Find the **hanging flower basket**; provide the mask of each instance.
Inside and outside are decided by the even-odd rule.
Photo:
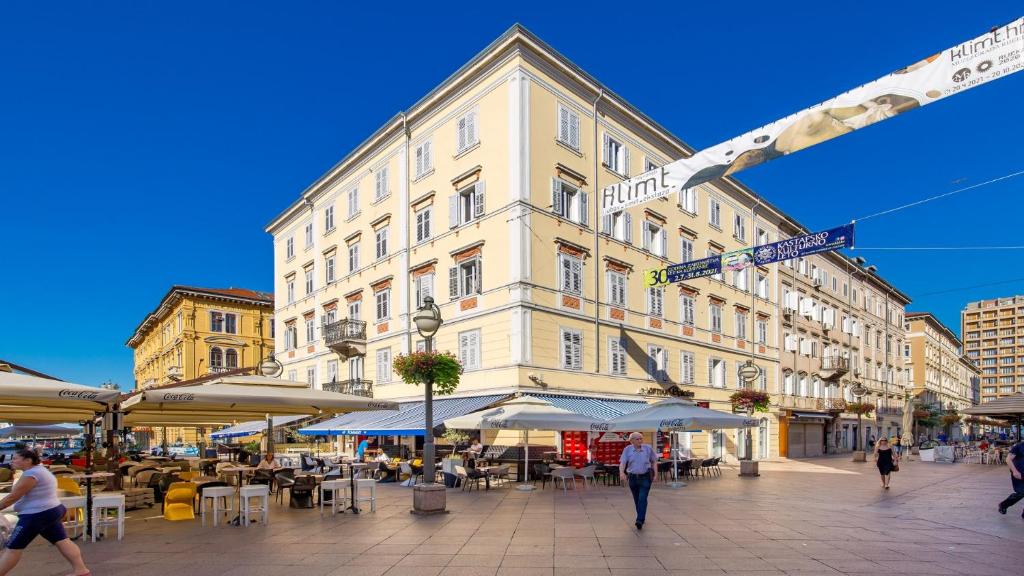
[[[946,414],[942,416],[940,420],[944,426],[949,426],[957,424],[960,422],[962,417],[956,412],[952,412]]]
[[[915,409],[913,412],[913,417],[917,420],[926,420],[931,418],[932,414],[929,410],[921,409]]]
[[[393,362],[393,367],[395,371],[404,382],[411,384],[425,384],[432,381],[434,391],[439,395],[445,395],[453,393],[457,388],[463,368],[458,359],[449,352],[417,352],[406,355],[402,354],[398,355]]]
[[[852,402],[847,404],[846,409],[847,412],[855,415],[859,415],[863,416],[875,411],[876,407],[874,404],[865,402]]]
[[[759,412],[767,412],[769,409],[770,397],[768,393],[760,391],[748,389],[743,389],[731,394],[730,401],[734,409],[738,411]]]

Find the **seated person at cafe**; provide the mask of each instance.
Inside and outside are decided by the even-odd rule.
[[[483,452],[483,446],[478,437],[473,437],[471,440],[470,447],[464,452],[465,464],[468,468],[475,468],[475,461],[480,458]]]
[[[272,452],[269,452],[264,455],[264,458],[261,459],[256,468],[261,470],[265,469],[270,470],[275,470],[281,468],[279,461],[277,460]]]

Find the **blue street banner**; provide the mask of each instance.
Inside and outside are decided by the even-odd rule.
[[[760,246],[753,248],[754,264],[759,266],[790,259],[809,256],[819,253],[854,247],[854,225],[853,223],[831,229]]]
[[[1003,25],[992,27],[988,32],[926,57],[887,75],[769,124],[683,158],[604,188],[599,197],[602,215],[607,215],[721,178],[827,141],[1015,73],[1024,69],[1024,17]]]
[[[709,276],[720,273],[722,260],[719,255],[678,264],[674,264],[665,268],[646,270],[643,277],[645,287],[651,287],[662,286],[702,277]]]
[[[664,268],[645,270],[643,276],[645,288],[661,286],[718,274],[725,270],[741,270],[751,266],[761,266],[785,260],[808,256],[854,246],[854,223],[819,232],[804,235],[773,243],[733,251],[720,255],[668,266]]]

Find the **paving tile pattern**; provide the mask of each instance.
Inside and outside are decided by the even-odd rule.
[[[169,523],[154,517],[159,509],[130,511],[125,538],[81,545],[95,576],[382,576],[543,576],[792,575],[1003,575],[1024,573],[1024,524],[1019,507],[1003,517],[995,512],[996,503],[1010,492],[1006,468],[959,464],[908,463],[894,476],[889,492],[880,489],[874,466],[838,458],[762,463],[760,478],[738,478],[736,469],[725,468],[722,477],[699,480],[680,490],[657,484],[653,491],[648,522],[642,532],[636,531],[628,489],[600,486],[566,493],[549,488],[528,493],[507,489],[467,493],[449,489],[447,515],[423,518],[410,515],[411,490],[396,485],[378,485],[378,512],[321,518],[318,510],[272,509],[270,526],[200,528],[199,522]],[[39,540],[28,548],[15,576],[67,575],[67,566],[51,546]]]

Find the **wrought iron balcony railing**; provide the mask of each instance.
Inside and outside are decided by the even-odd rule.
[[[359,379],[349,379],[351,380],[336,381],[323,384],[323,391],[335,392],[373,398],[373,384],[371,380]]]
[[[366,341],[366,322],[361,320],[343,319],[338,321],[322,325],[325,344],[340,355],[346,357],[365,355]]]

